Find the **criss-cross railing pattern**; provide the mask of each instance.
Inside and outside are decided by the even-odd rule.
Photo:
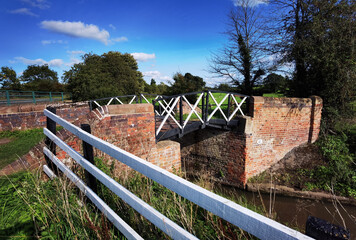
[[[89,101],[90,109],[92,110],[96,108],[113,104],[125,104],[146,103],[151,103],[152,100],[150,101],[149,99],[156,99],[163,96],[163,95],[150,94],[140,93],[141,94],[133,95],[126,95],[118,96],[103,98],[92,100]]]
[[[175,137],[180,137],[189,132],[208,126],[228,129],[229,128],[237,125],[237,121],[236,116],[240,115],[245,116],[248,109],[247,105],[247,101],[248,96],[238,93],[210,90],[206,91],[186,93],[184,94],[169,96],[142,93],[135,95],[116,96],[92,100],[89,101],[91,111],[96,108],[113,104],[124,104],[147,103],[152,103],[154,106],[156,130],[156,140],[162,140]]]
[[[156,138],[159,140],[170,138],[176,135],[181,136],[189,132],[196,130],[200,128],[204,128],[208,125],[212,126],[225,128],[237,125],[236,115],[245,116],[247,109],[248,111],[247,100],[248,96],[236,93],[209,90],[209,91],[187,93],[185,94],[170,96],[162,96],[155,98],[152,102],[155,107],[156,119]]]

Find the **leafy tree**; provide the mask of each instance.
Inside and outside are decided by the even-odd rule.
[[[311,95],[318,95],[322,97],[324,101],[324,107],[323,114],[324,122],[332,123],[335,117],[344,115],[348,113],[350,103],[355,95],[356,85],[356,65],[355,42],[356,22],[355,18],[356,6],[356,1],[343,0],[339,1],[335,0],[299,0],[295,1],[281,0],[272,0],[271,3],[276,5],[282,15],[278,17],[282,20],[274,33],[281,33],[279,38],[283,40],[278,42],[274,45],[280,51],[284,61],[289,63],[293,63],[295,67],[292,79],[291,90],[290,95],[301,97],[307,97]]]
[[[173,77],[174,82],[171,85],[168,89],[167,93],[165,94],[169,95],[173,95],[192,92],[201,91],[203,90],[206,84],[202,78],[198,76],[195,76],[189,73],[187,73],[184,75],[180,73],[176,73]],[[186,96],[189,101],[194,101],[196,98],[195,94],[190,96]]]
[[[231,92],[237,91],[227,83],[220,83],[219,85],[215,85],[214,88],[214,89],[222,91]]]
[[[210,67],[212,73],[216,74],[220,77],[226,77],[230,79],[232,84],[238,87],[239,90],[248,95],[252,95],[254,90],[254,86],[260,81],[265,72],[263,64],[263,60],[264,54],[262,50],[263,29],[263,25],[258,15],[259,14],[254,6],[253,8],[250,0],[240,0],[240,5],[236,9],[232,10],[228,16],[228,29],[225,33],[229,39],[229,44],[221,50],[221,52],[214,54],[211,60],[212,63]]]
[[[133,56],[127,53],[123,54],[119,52],[110,51],[99,56],[91,53],[83,55],[83,62],[76,64],[69,70],[64,73],[63,79],[68,85],[68,90],[72,93],[73,101],[79,101],[119,95],[135,94],[143,91],[145,86],[142,74],[138,69],[137,63]]]
[[[173,95],[198,91],[200,91],[204,89],[206,83],[204,81],[201,77],[192,75],[193,74],[187,73],[184,75],[180,73],[176,73],[173,77],[174,82],[171,85],[168,90],[169,94]]]
[[[21,81],[24,82],[24,89],[28,90],[39,91],[57,91],[61,90],[62,87],[58,80],[57,72],[54,71],[49,68],[48,65],[29,65],[23,73],[21,77]]]
[[[156,81],[153,79],[152,78],[150,84],[148,84],[145,82],[144,92],[146,93],[153,94],[157,94],[157,88]]]
[[[157,90],[156,94],[165,94],[168,90],[166,89],[170,88],[164,83],[162,82],[158,85],[157,86]]]
[[[278,74],[272,73],[265,77],[263,81],[264,89],[265,92],[273,93],[280,92],[286,92],[287,87],[288,83],[287,78],[280,75]]]
[[[151,93],[152,93],[156,94],[157,92],[157,88],[156,81],[153,79],[152,78],[150,83]]]
[[[11,90],[20,90],[21,88],[21,84],[18,78],[16,73],[12,68],[6,67],[1,67],[0,77],[0,81],[2,85],[1,87],[2,89]]]

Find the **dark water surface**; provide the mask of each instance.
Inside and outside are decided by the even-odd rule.
[[[351,231],[351,239],[356,240],[356,206],[348,205],[333,204],[332,202],[289,197],[276,195],[274,205],[272,208],[277,221],[293,228],[297,227],[299,231],[305,233],[305,224],[309,215],[314,216],[328,221],[334,224],[341,226],[345,224],[347,229]],[[261,194],[240,190],[234,189],[233,194],[239,196],[243,195],[250,202],[265,209],[266,212],[269,212],[270,206],[270,194],[261,193]],[[229,195],[231,195],[231,188],[229,191]]]

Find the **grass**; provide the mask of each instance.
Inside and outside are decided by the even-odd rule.
[[[0,177],[0,234],[0,238],[11,239],[30,239],[34,238],[53,239],[125,239],[96,209],[86,198],[82,196],[75,186],[64,177],[49,181],[42,181],[40,173],[23,172],[7,177]],[[185,199],[155,182],[138,173],[132,172],[116,174],[116,180],[139,197],[185,229],[202,239],[255,239],[254,237]],[[103,185],[99,184],[98,189],[98,195],[122,218],[145,239],[168,239],[169,237],[125,203]],[[239,196],[232,199],[242,205],[261,213],[261,209],[249,204],[244,197]],[[96,158],[96,165],[106,173],[112,176],[114,167],[105,165],[100,159]],[[198,183],[211,190],[219,190],[207,179],[201,179]],[[77,174],[82,175],[81,170]]]
[[[279,98],[280,97],[284,97],[284,94],[280,93],[264,93],[263,96],[266,97],[274,97]]]
[[[22,172],[10,176],[0,177],[0,207],[0,239],[36,239],[40,238],[47,239],[98,239],[97,234],[98,230],[101,226],[105,226],[106,222],[90,205],[85,204],[85,200],[72,185],[68,181],[58,178],[52,181],[42,181],[39,173],[34,174],[27,172]],[[108,229],[107,233],[111,233]]]
[[[44,139],[43,128],[39,129],[35,129],[22,131],[6,131],[0,132],[0,139],[9,138],[11,142],[1,145],[0,146],[0,169],[11,163],[26,153],[43,139]]]

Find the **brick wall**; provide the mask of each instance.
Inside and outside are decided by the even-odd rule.
[[[132,105],[114,105],[96,109],[88,114],[83,114],[72,123],[78,126],[85,123],[90,125],[92,130],[92,134],[119,147],[124,150],[144,159],[169,171],[180,169],[181,162],[180,155],[180,145],[172,141],[163,141],[156,144],[155,139],[155,128],[153,108],[152,104],[136,104]],[[28,168],[34,169],[44,163],[44,159],[42,151],[42,146],[37,146],[19,160],[1,170],[0,174],[7,174],[15,172],[21,169]],[[78,152],[82,152],[82,141],[71,133],[63,129],[56,134]],[[95,155],[104,159],[109,166],[114,162],[116,171],[118,173],[129,168],[96,149],[95,150]],[[69,165],[73,165],[73,163],[65,152],[57,147],[57,157],[65,163]]]
[[[252,118],[248,120],[250,125],[250,129],[246,129],[246,149],[247,153],[246,160],[246,180],[251,177],[263,171],[276,162],[281,159],[290,151],[294,148],[302,144],[315,142],[319,133],[320,127],[321,112],[322,106],[322,100],[318,97],[314,97],[308,98],[282,98],[252,97],[252,105],[253,107]]]
[[[183,138],[175,140],[181,144],[181,156],[183,169],[190,175],[197,176],[197,177],[204,176],[215,181],[240,186],[244,179],[244,174],[245,166],[244,162],[246,151],[244,134],[237,131],[225,131],[223,130],[206,128],[186,135]]]
[[[301,144],[314,142],[317,138],[319,133],[322,105],[322,100],[318,97],[314,96],[310,98],[282,98],[252,97],[250,100],[250,112],[251,116],[247,116],[240,119],[240,124],[239,128],[232,131],[227,131],[207,128],[187,135],[178,141],[180,142],[182,147],[181,152],[182,161],[187,172],[196,175],[206,174],[211,178],[217,181],[233,185],[244,185],[247,181],[247,179],[265,170],[270,166],[281,159],[290,151]]]
[[[89,108],[88,104],[84,103],[78,103],[76,104],[57,104],[47,105],[43,104],[35,105],[20,105],[5,107],[0,107],[0,131],[11,130],[23,130],[44,127],[46,126],[46,118],[43,113],[43,110],[48,106],[53,106],[57,108],[57,114],[63,118],[71,122],[75,120],[80,116],[85,115],[89,113]]]

